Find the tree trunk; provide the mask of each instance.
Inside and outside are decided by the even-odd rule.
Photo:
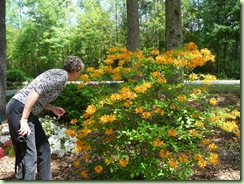
[[[178,47],[183,45],[183,30],[182,26],[181,7],[181,0],[166,0],[165,4],[166,22],[166,50],[172,50],[178,48]]]
[[[139,49],[140,49],[140,37],[139,20],[139,15],[138,10],[139,6],[138,4],[138,0],[127,0],[127,16],[128,26],[127,31],[128,35],[127,40],[127,46],[130,51],[134,52]]]
[[[183,30],[182,26],[181,9],[181,0],[166,0],[165,3],[166,25],[165,32],[166,50],[173,50],[183,46]],[[172,73],[171,75],[167,77],[167,82],[170,84],[183,82],[183,72],[175,67],[172,67]]]
[[[6,0],[0,0],[0,125],[5,118],[6,112],[6,31],[5,16],[6,4]]]

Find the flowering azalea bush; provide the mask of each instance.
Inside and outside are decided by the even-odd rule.
[[[81,79],[85,82],[92,80],[124,80],[117,92],[97,97],[87,108],[82,117],[71,121],[77,128],[67,130],[66,134],[77,137],[75,151],[81,155],[74,164],[82,178],[91,178],[108,180],[112,179],[119,180],[135,179],[156,180],[166,179],[171,180],[181,180],[188,179],[193,173],[193,167],[198,166],[203,168],[209,165],[218,165],[217,143],[211,138],[217,128],[240,137],[240,132],[235,120],[240,117],[240,111],[233,109],[217,109],[218,100],[209,95],[207,86],[212,80],[216,80],[215,76],[195,74],[191,71],[198,66],[202,66],[207,62],[214,62],[214,57],[208,49],[199,49],[195,43],[190,43],[181,50],[174,50],[161,54],[157,50],[153,50],[149,56],[140,51],[133,53],[123,48],[112,48],[103,66],[97,69],[87,67],[87,73],[82,75]],[[203,80],[207,85],[201,86],[188,85],[184,82],[178,82],[170,83],[166,80],[173,77],[176,71],[182,71],[182,75],[185,81]],[[79,88],[86,87],[82,83]]]

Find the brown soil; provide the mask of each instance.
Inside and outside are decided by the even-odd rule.
[[[241,155],[240,154],[240,139],[234,138],[228,134],[223,135],[223,134],[217,132],[216,137],[217,142],[222,145],[218,152],[219,156],[219,164],[214,167],[208,167],[203,169],[195,168],[195,174],[191,178],[191,180],[240,180]],[[81,180],[80,174],[76,172],[73,163],[76,158],[75,155],[70,154],[66,154],[65,156],[61,158],[53,156],[52,161],[53,180]],[[14,157],[6,156],[0,160],[0,180],[15,180],[14,171],[14,164],[15,160]],[[223,106],[231,106],[240,107],[240,94],[233,94],[225,93],[220,95],[215,95],[218,99],[219,103],[218,105]]]

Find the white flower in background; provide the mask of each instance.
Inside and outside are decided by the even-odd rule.
[[[55,125],[58,124],[58,119],[49,117],[48,116],[39,120],[42,122],[43,128],[48,138],[50,145],[51,149],[51,153],[54,154],[58,155],[59,157],[63,157],[67,152],[71,153],[75,153],[74,149],[76,144],[76,138],[71,138],[71,137],[66,135],[65,133],[67,129],[63,127],[61,129],[59,126]],[[56,124],[55,123],[56,120]]]
[[[7,126],[3,127],[3,128],[1,132],[4,134],[9,133],[9,129],[8,126]]]
[[[10,136],[8,135],[1,136],[3,135],[1,135],[0,139],[0,143],[4,144],[6,141],[10,140]]]

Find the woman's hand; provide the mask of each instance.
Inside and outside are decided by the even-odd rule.
[[[63,108],[49,104],[48,104],[44,106],[44,109],[51,111],[56,115],[59,117],[63,115],[65,112],[65,110]]]
[[[30,128],[28,124],[28,119],[21,119],[20,122],[20,129],[18,131],[19,135],[23,136],[27,135],[28,137],[31,133],[31,132]]]
[[[65,112],[65,110],[63,108],[55,106],[53,106],[52,111],[53,113],[59,117],[62,116]]]

